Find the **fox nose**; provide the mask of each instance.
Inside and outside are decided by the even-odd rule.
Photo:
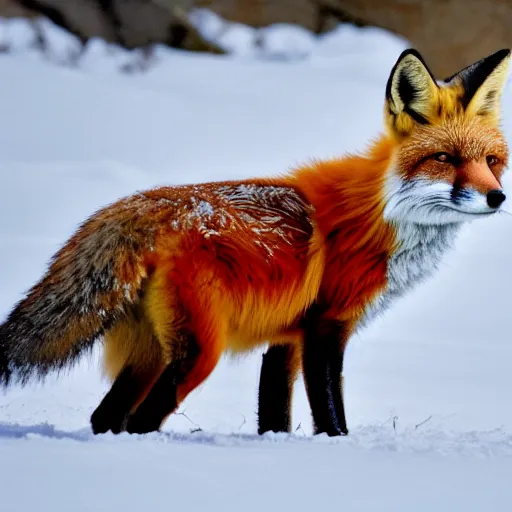
[[[506,197],[506,196],[501,190],[497,189],[493,190],[492,190],[487,193],[487,203],[489,207],[493,208],[497,208],[505,201]]]

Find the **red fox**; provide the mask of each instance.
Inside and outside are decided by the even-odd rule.
[[[342,390],[343,352],[352,334],[411,288],[431,275],[463,223],[496,214],[505,199],[500,180],[508,162],[508,147],[500,128],[501,96],[508,74],[510,50],[501,50],[464,69],[443,82],[437,82],[417,50],[404,50],[391,71],[385,94],[385,131],[363,154],[310,163],[279,177],[158,188],[133,195],[103,208],[89,218],[53,257],[46,275],[32,287],[0,327],[0,379],[5,386],[67,367],[103,336],[105,371],[114,383],[90,418],[94,433],[145,433],[157,430],[189,393],[207,379],[224,352],[239,353],[269,343],[261,368],[258,411],[258,432],[290,432],[290,405],[296,372],[303,371],[315,432],[332,436],[348,434]]]

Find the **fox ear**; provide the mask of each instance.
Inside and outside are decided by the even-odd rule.
[[[511,52],[510,49],[504,49],[482,59],[467,67],[445,80],[445,82],[452,83],[459,83],[463,89],[461,100],[463,106],[468,113],[484,116],[489,115],[499,118],[501,103],[501,96],[508,77],[509,65]]]
[[[438,97],[438,86],[433,75],[418,52],[413,49],[407,49],[400,55],[391,72],[386,87],[386,107],[389,115],[388,122],[390,128],[399,134],[407,134],[414,128],[415,124],[428,124],[430,115]]]

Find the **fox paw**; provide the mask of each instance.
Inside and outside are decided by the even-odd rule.
[[[156,418],[151,418],[150,415],[143,415],[135,413],[128,418],[126,425],[126,432],[133,434],[143,434],[152,432],[159,431],[161,425],[161,421]]]
[[[105,408],[100,405],[94,412],[91,417],[91,425],[94,435],[101,434],[108,432],[109,430],[114,434],[118,434],[122,432],[126,429],[126,423],[129,415],[114,410]]]
[[[333,428],[328,428],[324,430],[317,430],[315,431],[315,435],[323,434],[327,434],[328,437],[330,437],[347,436],[349,432],[347,428],[340,428],[337,427]]]

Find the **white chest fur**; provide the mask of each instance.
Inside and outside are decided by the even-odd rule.
[[[427,225],[408,223],[399,226],[397,235],[400,242],[400,248],[391,258],[388,263],[387,274],[388,285],[385,290],[367,309],[358,327],[362,327],[377,315],[387,309],[392,302],[432,275],[438,266],[444,253],[451,248],[461,224]]]

